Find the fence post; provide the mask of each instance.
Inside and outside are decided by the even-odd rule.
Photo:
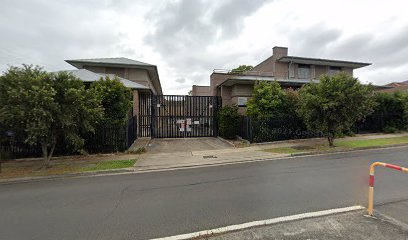
[[[249,117],[247,117],[247,125],[248,123],[247,127],[248,131],[247,129],[248,133],[248,139],[250,142],[251,144],[253,141],[253,132],[252,119]]]

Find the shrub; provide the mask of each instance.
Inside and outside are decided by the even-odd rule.
[[[107,76],[104,80],[103,78],[91,84],[91,91],[93,91],[96,97],[101,103],[104,109],[104,118],[102,122],[115,125],[116,124],[121,124],[125,123],[128,118],[128,114],[131,109],[132,105],[132,98],[131,91],[127,88],[116,78],[111,79]]]
[[[219,114],[219,133],[223,138],[230,139],[234,139],[238,133],[239,125],[239,121],[240,117],[238,113],[238,107],[237,105],[234,105],[230,106],[225,106],[221,108],[218,114]]]
[[[282,115],[284,112],[284,103],[285,93],[281,88],[278,82],[257,81],[255,85],[252,96],[247,103],[247,115],[255,119],[268,118]]]
[[[407,93],[398,92],[393,93],[377,93],[374,98],[376,103],[376,108],[375,106],[374,111],[371,116],[376,117],[378,121],[380,117],[382,122],[381,130],[387,132],[407,129],[408,122],[406,117],[408,113],[407,103],[406,101],[407,97]]]

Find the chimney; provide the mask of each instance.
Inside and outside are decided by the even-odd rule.
[[[288,48],[286,47],[280,47],[277,46],[273,47],[273,54],[272,56],[276,59],[280,58],[284,56],[287,56],[288,54]]]

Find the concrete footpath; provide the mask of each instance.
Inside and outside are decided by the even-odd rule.
[[[366,210],[361,210],[324,216],[320,217],[304,219],[295,221],[279,223],[267,226],[258,227],[236,231],[210,237],[200,239],[222,240],[243,239],[248,239],[252,240],[259,239],[323,239],[329,240],[340,239],[367,239],[378,240],[401,239],[408,239],[408,201],[403,201],[387,204],[377,207],[375,212],[374,217],[367,216]]]
[[[141,155],[134,167],[136,171],[141,171],[187,167],[191,167],[211,165],[220,164],[244,162],[268,159],[273,159],[281,157],[290,156],[289,154],[280,154],[254,150],[247,148],[241,148],[235,149],[210,150],[204,151],[181,152],[175,153],[145,154]]]
[[[373,218],[364,216],[365,210],[351,212],[332,215],[321,217],[282,223],[233,232],[203,239],[219,240],[246,239],[250,240],[261,239],[320,239],[324,240],[351,239],[351,240],[358,239],[386,240],[395,239],[408,239],[408,230],[382,217]]]
[[[236,146],[226,141],[215,138],[198,138],[196,139],[153,139],[151,144],[147,148],[147,153],[140,155],[140,156],[134,167],[135,171],[143,171],[203,166],[211,165],[246,162],[260,160],[272,160],[292,156],[292,154],[280,153],[274,153],[263,150],[267,149],[293,147],[307,150],[307,146],[313,146],[327,144],[326,138],[303,139],[283,141],[268,143],[244,145],[240,144]],[[399,137],[408,136],[408,133],[400,134],[368,134],[336,139],[337,142],[348,140],[361,140]]]
[[[408,200],[403,200],[384,204],[376,209],[373,216],[367,215],[367,209],[361,206],[353,206],[312,212],[249,222],[196,232],[155,239],[153,240],[183,240],[188,239],[205,240],[223,240],[246,239],[250,240],[267,239],[320,239],[324,240],[347,239],[366,239],[377,240],[400,239],[408,239],[408,221],[407,212]]]

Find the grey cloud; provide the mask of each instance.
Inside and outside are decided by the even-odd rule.
[[[196,0],[198,1],[182,0],[180,1],[170,2],[165,6],[146,15],[148,19],[155,19],[150,21],[156,29],[145,37],[145,43],[151,45],[163,55],[170,54],[175,54],[186,49],[198,51],[204,51],[205,47],[213,43],[217,38],[217,31],[222,30],[221,38],[228,38],[236,36],[240,31],[245,17],[249,16],[262,7],[266,0],[247,1],[241,0],[237,1],[231,0],[222,2],[222,4],[212,1]]]
[[[222,29],[222,35],[224,38],[236,36],[239,33],[244,20],[244,17],[250,15],[257,10],[265,3],[268,1],[264,0],[250,0],[252,1],[244,0],[235,0],[233,1],[224,1],[222,5],[221,5],[215,10],[213,14],[212,19],[216,26]]]
[[[179,78],[175,80],[175,82],[180,83],[184,83],[187,81],[183,78]]]
[[[4,69],[6,63],[11,64],[30,63],[48,66],[49,70],[56,70],[69,67],[63,60],[67,58],[94,57],[99,57],[116,52],[121,46],[118,45],[120,39],[119,34],[114,31],[106,31],[109,29],[115,29],[115,24],[114,20],[101,17],[104,10],[104,5],[95,0],[73,4],[71,1],[39,1],[7,1],[7,8],[0,8],[0,28],[4,37],[0,37],[0,51],[7,54],[0,54],[0,68]]]
[[[335,44],[328,52],[329,55],[345,58],[363,61],[371,61],[377,69],[390,67],[395,68],[405,65],[408,54],[408,26],[406,26],[393,35],[379,35],[372,34],[356,35]]]
[[[324,26],[324,24],[317,24],[306,29],[293,28],[289,33],[289,45],[291,46],[290,51],[291,49],[295,52],[301,55],[308,56],[320,56],[335,42],[341,37],[342,31],[335,29],[331,29]]]
[[[146,16],[147,21],[153,26],[154,30],[147,35],[144,39],[145,43],[153,47],[164,59],[168,64],[174,66],[174,71],[177,72],[179,77],[185,78],[193,84],[209,84],[209,75],[200,77],[192,76],[191,72],[206,72],[210,71],[214,68],[222,67],[235,59],[239,56],[240,52],[236,50],[229,52],[217,53],[209,52],[208,47],[221,41],[235,37],[239,34],[244,23],[245,18],[251,15],[264,5],[268,1],[262,0],[249,1],[239,0],[219,1],[199,0],[195,1],[185,0],[169,2],[164,6],[150,12]]]

